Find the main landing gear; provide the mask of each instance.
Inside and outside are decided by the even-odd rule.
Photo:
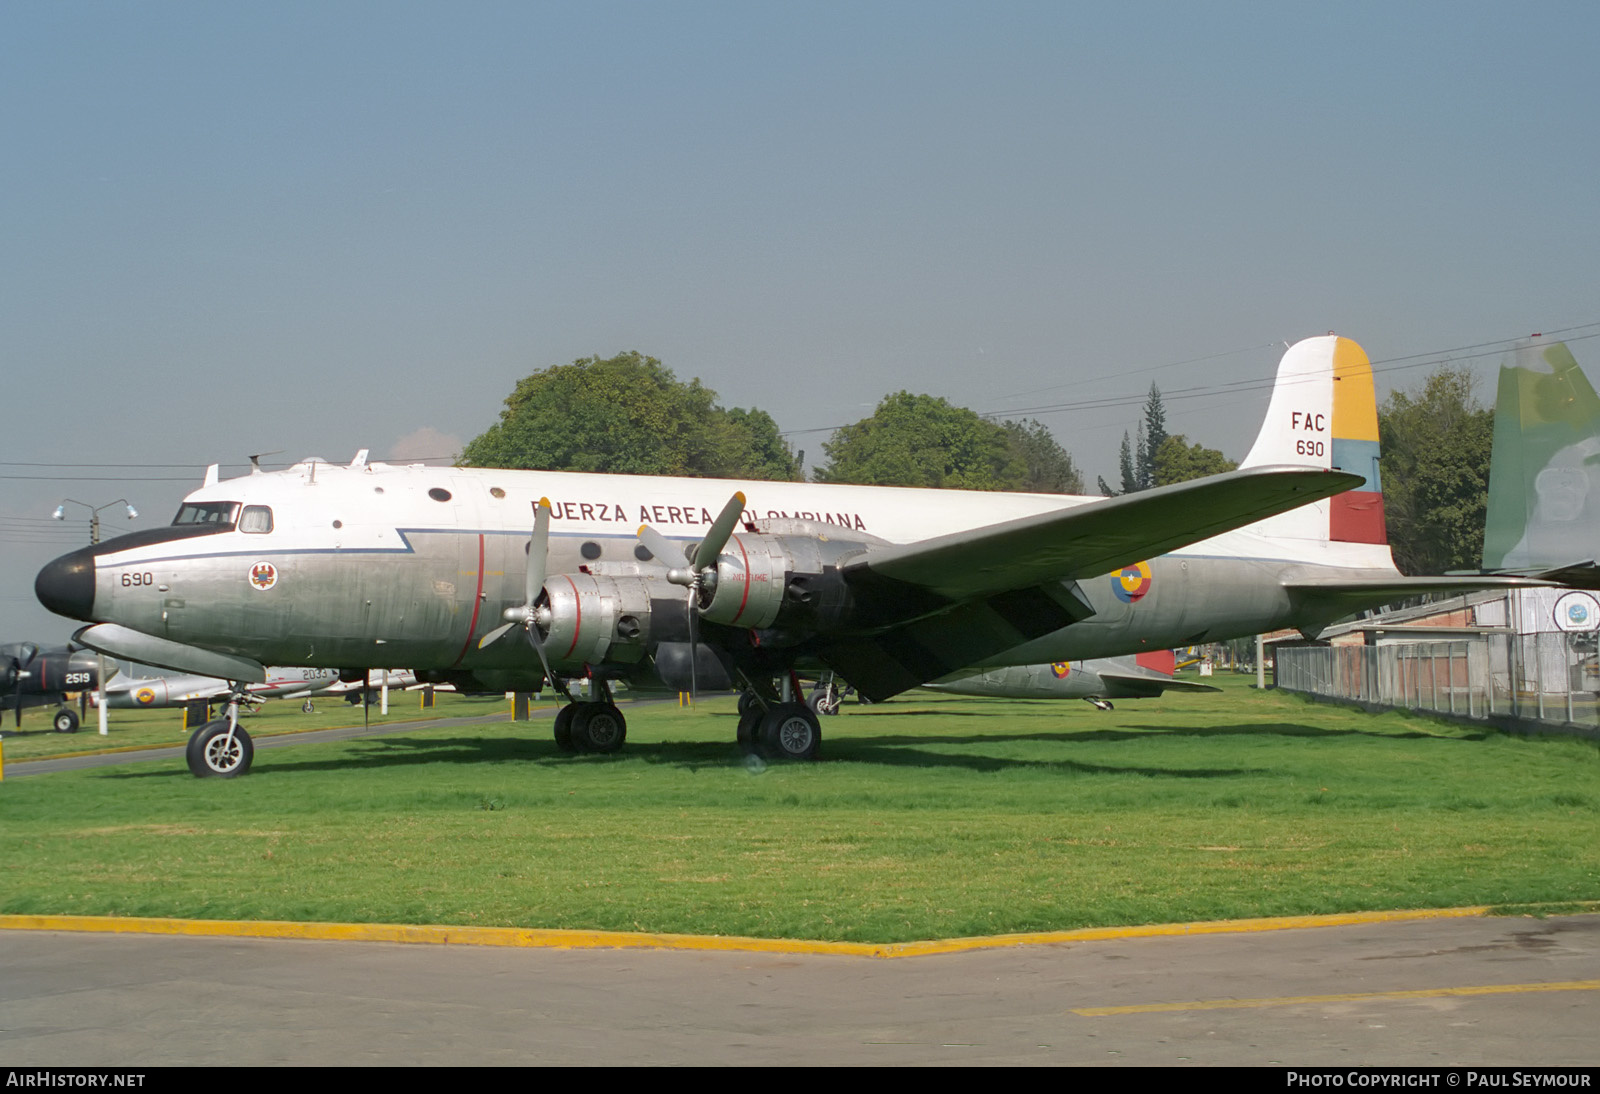
[[[806,761],[814,760],[820,752],[821,730],[817,711],[810,704],[793,699],[798,690],[791,679],[785,679],[782,699],[774,701],[759,695],[753,688],[740,695],[737,741],[746,754],[759,754],[771,759]],[[768,695],[776,697],[769,687]]]
[[[80,723],[78,714],[69,708],[63,707],[57,710],[52,719],[52,726],[55,732],[62,733],[74,733],[78,730]]]
[[[597,701],[571,701],[557,712],[554,721],[554,736],[559,749],[569,752],[609,754],[621,750],[626,739],[626,718],[611,699],[610,691],[603,681],[597,681],[597,688],[602,698]]]
[[[232,778],[248,773],[253,760],[253,743],[248,733],[238,725],[238,708],[243,695],[242,687],[236,684],[227,703],[227,717],[206,722],[191,734],[186,749],[186,760],[191,773],[198,777]]]

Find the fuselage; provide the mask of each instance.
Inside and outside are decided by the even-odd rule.
[[[115,623],[171,641],[275,664],[344,668],[395,666],[480,673],[538,671],[525,643],[505,640],[479,650],[477,642],[522,600],[533,505],[546,496],[552,509],[547,587],[578,573],[644,578],[661,616],[682,612],[684,591],[666,582],[667,565],[641,548],[636,529],[646,523],[681,544],[697,541],[736,489],[747,495],[742,532],[734,534],[726,555],[751,531],[779,527],[847,543],[854,537],[870,556],[871,542],[907,543],[1100,500],[1048,495],[389,465],[341,466],[313,460],[285,470],[212,483],[190,494],[172,528],[127,536],[66,556],[43,571],[35,588],[51,610],[89,621]],[[1283,583],[1301,574],[1364,576],[1395,574],[1386,546],[1264,535],[1252,525],[1149,560],[1128,559],[1128,569],[1077,582],[1093,616],[981,662],[985,665],[1018,665],[1130,653],[1250,634],[1295,623]]]

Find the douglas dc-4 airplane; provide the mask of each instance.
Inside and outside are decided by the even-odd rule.
[[[214,466],[168,528],[130,533],[56,559],[37,575],[36,595],[52,611],[92,623],[74,641],[119,657],[246,682],[263,680],[266,663],[352,669],[400,665],[464,691],[535,690],[543,680],[591,679],[595,698],[565,706],[555,724],[558,743],[581,750],[613,751],[624,742],[625,720],[609,696],[614,679],[679,689],[734,683],[759,701],[738,723],[741,742],[783,758],[812,759],[820,746],[819,720],[803,703],[782,701],[771,683],[778,674],[829,669],[877,701],[959,670],[1131,654],[1294,627],[1312,633],[1353,611],[1424,592],[1527,583],[1517,577],[1405,578],[1393,567],[1384,532],[1373,377],[1357,343],[1331,335],[1300,341],[1283,356],[1265,422],[1240,471],[1113,498],[369,464],[364,451],[347,467],[309,459],[284,470],[218,482]],[[190,739],[190,766],[198,775],[246,772],[253,749],[234,708]]]

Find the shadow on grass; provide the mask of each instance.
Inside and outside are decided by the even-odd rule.
[[[695,771],[768,767],[767,761],[752,761],[731,741],[673,741],[630,744],[620,753],[609,755],[563,753],[551,740],[498,737],[417,737],[387,736],[338,742],[341,755],[306,757],[296,749],[275,749],[257,753],[251,777],[307,772],[364,771],[434,764],[478,765],[533,764],[543,768],[636,762]],[[1264,773],[1265,769],[1251,767],[1187,768],[1087,763],[1067,758],[1004,757],[978,751],[987,744],[1070,744],[1093,737],[1104,742],[1107,738],[1093,734],[1033,734],[853,736],[826,741],[820,763],[855,763],[893,768],[960,769],[983,773],[1027,770],[1095,775],[1124,774],[1164,778],[1220,778]],[[178,763],[152,770],[102,769],[100,777],[112,779],[192,779],[187,767]],[[930,746],[971,746],[971,751],[934,751]]]

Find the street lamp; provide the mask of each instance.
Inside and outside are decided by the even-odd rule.
[[[119,504],[123,505],[130,521],[138,516],[136,509],[126,498],[120,498],[97,507],[65,497],[52,514],[54,520],[65,520],[66,504],[74,504],[91,510],[90,531],[91,546],[100,543],[100,530],[99,515],[101,511]],[[105,691],[106,665],[104,655],[97,651],[97,669],[98,691],[97,699],[99,736],[108,736],[108,721]]]
[[[118,504],[124,505],[129,520],[134,519],[139,515],[133,505],[124,498],[120,498],[99,507],[95,507],[74,499],[64,498],[53,512],[52,519],[65,520],[65,504],[72,504],[82,506],[91,510],[90,534],[91,544],[99,544],[100,537],[99,512]]]

